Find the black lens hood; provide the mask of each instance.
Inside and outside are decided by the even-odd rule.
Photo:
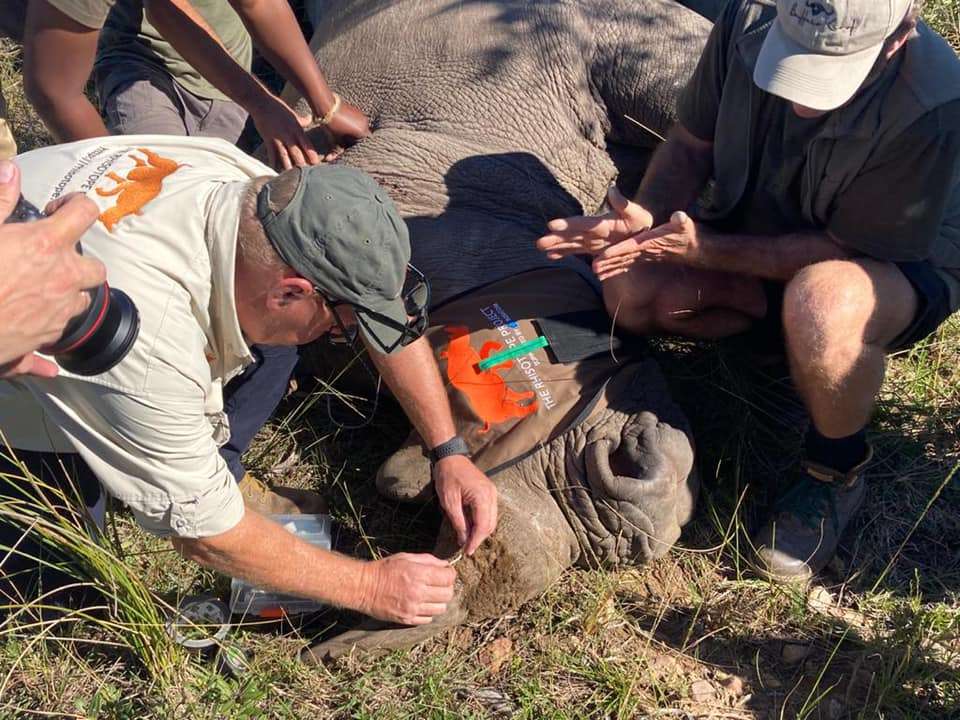
[[[108,304],[105,310],[100,324],[88,339],[71,351],[56,356],[56,360],[61,367],[74,374],[86,376],[99,374],[110,370],[126,356],[135,342],[139,333],[140,323],[139,314],[133,301],[122,291],[116,288],[109,288]]]

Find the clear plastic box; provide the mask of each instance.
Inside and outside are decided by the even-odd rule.
[[[229,607],[232,614],[265,619],[274,619],[317,611],[325,607],[323,602],[280,593],[255,587],[245,581],[234,578],[231,581],[231,589]],[[313,515],[298,514],[296,515],[272,515],[271,519],[310,544],[329,550],[331,546],[331,535],[332,525],[330,516],[325,514]]]

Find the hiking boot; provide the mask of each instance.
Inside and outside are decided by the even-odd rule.
[[[327,504],[321,496],[311,491],[281,486],[271,487],[249,473],[246,473],[238,484],[246,506],[264,515],[299,514],[325,514],[328,510]]]
[[[843,473],[809,461],[802,461],[800,478],[775,504],[774,517],[752,538],[758,559],[758,574],[771,580],[785,582],[806,582],[816,573],[823,569],[836,552],[840,536],[863,503],[866,489],[863,472],[872,457],[872,449],[868,448],[866,458],[848,472]]]

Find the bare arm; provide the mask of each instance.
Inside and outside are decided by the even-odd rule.
[[[84,90],[94,63],[99,30],[87,27],[73,20],[43,0],[29,2],[24,40],[24,84],[27,97],[58,142],[68,142],[92,137],[107,136],[108,132],[98,112],[86,97]]]
[[[412,423],[428,447],[432,448],[452,438],[456,433],[446,392],[428,340],[423,336],[402,350],[391,355],[384,355],[370,348],[370,356]],[[495,530],[497,518],[496,487],[466,456],[455,455],[439,460],[434,469],[435,485],[441,504],[467,553],[471,554]]]
[[[382,619],[410,625],[425,624],[434,616],[443,613],[452,596],[456,572],[446,562],[429,555],[398,554],[373,562],[365,562],[312,546],[263,516],[248,510],[234,528],[218,535],[199,539],[174,539],[174,547],[186,557],[228,575],[245,579],[257,585],[355,610]]]
[[[230,0],[231,4],[239,15],[258,48],[274,68],[290,81],[307,101],[315,115],[322,117],[331,109],[334,103],[333,94],[309,50],[289,4],[284,0]]]
[[[316,164],[321,159],[304,133],[301,121],[285,103],[270,92],[244,68],[239,65],[225,49],[214,32],[196,12],[187,0],[149,0],[146,9],[150,22],[200,74],[231,99],[249,112],[267,148],[270,164],[276,167],[290,168],[294,165]],[[298,28],[296,36],[302,40]]]
[[[338,106],[335,102],[335,97],[303,37],[290,6],[286,0],[230,0],[260,50],[267,59],[300,93],[307,101],[315,117],[319,119],[329,115],[329,122],[326,126],[338,143],[349,145],[370,134],[368,118],[356,107],[342,99]]]
[[[826,231],[803,231],[773,236],[765,236],[721,233],[702,225],[697,225],[685,212],[676,211],[667,222],[646,232],[640,233],[604,251],[594,261],[593,267],[599,278],[604,280],[626,271],[635,262],[670,262],[703,269],[727,272],[787,282],[800,270],[808,265],[828,260],[850,257],[851,253],[844,248]]]
[[[402,350],[389,355],[381,354],[370,348],[369,355],[417,431],[430,448],[451,439],[456,432],[445,390],[428,341],[424,336]]]
[[[691,206],[703,189],[713,169],[713,143],[697,138],[678,123],[671,129],[665,142],[659,146],[652,158],[639,188],[634,202],[647,209],[653,217],[653,226],[666,221],[674,210]]]
[[[235,102],[247,108],[268,100],[273,97],[266,88],[232,58],[223,46],[215,32],[187,0],[148,0],[145,7],[149,21],[164,38],[204,77]]]
[[[701,226],[696,228],[698,249],[693,264],[699,267],[781,281],[788,281],[800,270],[807,266],[818,262],[849,257],[849,253],[833,240],[828,233],[821,231],[806,231],[774,236],[758,236],[716,233]]]

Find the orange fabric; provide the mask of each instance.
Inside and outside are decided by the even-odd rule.
[[[461,326],[448,326],[444,328],[451,341],[446,350],[442,351],[440,357],[446,360],[446,375],[451,384],[467,397],[473,410],[485,423],[480,433],[487,433],[492,426],[512,418],[524,417],[537,411],[538,404],[533,391],[519,392],[511,390],[496,370],[512,368],[513,361],[509,360],[485,371],[478,370],[478,363],[503,348],[502,343],[491,341],[484,344],[479,353],[469,343],[468,328]]]
[[[163,179],[177,170],[182,165],[161,156],[145,148],[138,148],[146,157],[147,162],[132,154],[128,156],[135,161],[136,167],[129,171],[125,179],[114,172],[108,172],[107,176],[117,184],[110,190],[96,188],[97,194],[102,197],[118,195],[116,205],[102,213],[99,218],[111,233],[116,222],[129,215],[140,215],[143,207],[160,194]]]

